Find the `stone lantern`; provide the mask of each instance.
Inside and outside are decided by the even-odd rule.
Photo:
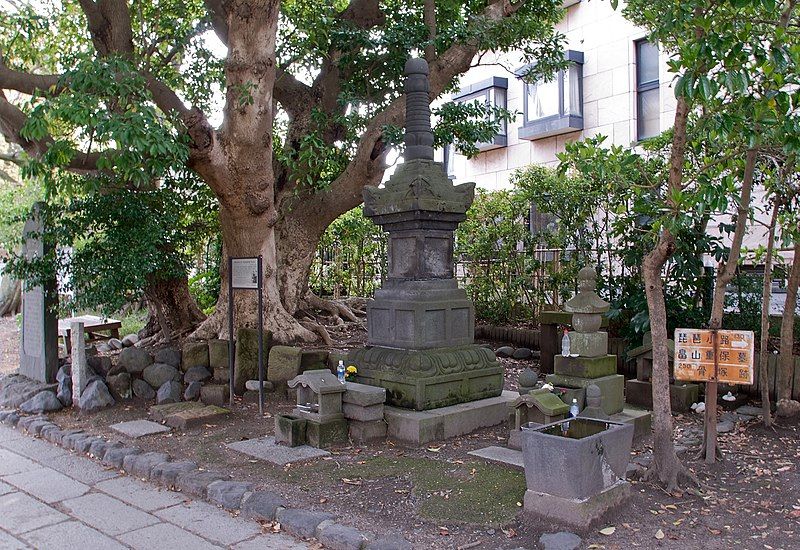
[[[290,388],[297,388],[297,404],[292,413],[294,417],[306,420],[306,439],[309,444],[315,447],[322,448],[328,447],[334,444],[347,442],[348,427],[343,412],[343,395],[346,390],[345,385],[339,382],[337,378],[328,369],[307,371],[287,382]]]

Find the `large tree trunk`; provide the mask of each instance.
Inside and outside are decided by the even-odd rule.
[[[791,399],[792,377],[794,362],[793,350],[794,346],[794,328],[798,289],[800,285],[800,240],[794,244],[794,256],[791,270],[787,285],[785,302],[781,325],[780,338],[780,352],[778,370],[778,380],[777,399]]]
[[[153,277],[145,291],[149,314],[148,324],[139,332],[139,338],[147,338],[154,337],[157,341],[172,342],[189,334],[206,318],[189,292],[187,276],[171,278],[159,278]]]
[[[0,275],[0,317],[8,315],[14,315],[21,310],[21,282],[6,275]]]
[[[768,369],[769,349],[769,323],[774,245],[777,218],[780,207],[776,200],[770,222],[765,262],[762,295],[762,308],[760,324],[760,345],[759,376],[761,383],[762,412],[764,425],[768,427],[772,425]]]

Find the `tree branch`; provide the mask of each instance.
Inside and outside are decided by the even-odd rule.
[[[0,56],[0,89],[5,89],[14,90],[29,95],[34,95],[37,90],[46,91],[53,93],[58,93],[64,88],[59,85],[60,75],[40,75],[13,70],[7,67]]]
[[[224,0],[204,0],[204,3],[208,11],[213,29],[222,43],[226,45],[228,44],[228,34],[227,11],[224,6]]]

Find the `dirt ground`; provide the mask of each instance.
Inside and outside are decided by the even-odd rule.
[[[19,331],[15,317],[5,316],[7,317],[0,317],[0,374],[11,372],[17,369],[19,365]]]
[[[376,533],[400,531],[419,548],[537,549],[540,535],[565,530],[562,526],[524,515],[521,506],[526,483],[522,473],[468,456],[467,451],[491,445],[503,445],[508,436],[508,427],[500,426],[420,448],[409,448],[391,440],[370,445],[339,447],[326,459],[281,468],[229,450],[225,443],[272,434],[274,414],[289,411],[294,404],[271,393],[265,408],[267,415],[261,419],[255,402],[238,401],[225,421],[198,429],[139,439],[135,444],[147,450],[162,450],[177,458],[193,459],[203,468],[219,471],[283,494],[293,505],[335,513],[345,523]],[[773,429],[766,429],[757,421],[741,424],[732,432],[719,436],[726,460],[711,466],[693,460],[692,448],[683,455],[685,462],[701,481],[701,487],[670,495],[656,484],[633,482],[631,499],[590,530],[577,533],[583,537],[583,548],[624,550],[629,548],[784,549],[800,548],[800,423],[780,421]],[[146,417],[149,404],[135,400],[88,417],[80,417],[69,411],[56,414],[53,419],[63,427],[78,426],[113,439],[119,437],[107,427],[115,422]],[[691,442],[702,425],[700,415],[677,415],[676,434],[677,443]],[[4,366],[16,345],[11,323],[0,324]],[[507,389],[512,389],[521,368],[534,362],[505,360]],[[648,440],[634,449],[636,459],[645,463],[650,451]],[[358,342],[359,335],[341,335],[345,341]]]

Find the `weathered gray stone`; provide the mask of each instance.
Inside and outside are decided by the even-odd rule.
[[[116,338],[110,338],[107,342],[108,345],[114,350],[120,350],[124,348],[125,347],[123,343],[120,339]]]
[[[169,365],[161,363],[154,363],[143,370],[143,379],[155,389],[161,388],[166,382],[174,380],[175,377],[178,372],[175,368]]]
[[[72,405],[72,386],[71,377],[59,382],[56,396],[61,403],[64,407],[68,407]]]
[[[224,368],[229,368],[229,348],[227,340],[216,339],[208,340],[209,360],[209,366],[211,369]]]
[[[241,503],[241,513],[244,517],[258,521],[271,521],[275,520],[278,508],[285,506],[287,502],[283,497],[278,494],[268,491],[255,491]]]
[[[228,476],[219,472],[209,471],[190,471],[192,470],[178,474],[175,485],[184,493],[204,498],[206,498],[208,485],[217,481],[227,480]]]
[[[215,368],[214,371],[214,375],[213,380],[217,383],[229,383],[230,377],[230,368]]]
[[[362,443],[378,439],[382,439],[386,437],[388,430],[387,424],[383,419],[374,421],[364,422],[353,420],[348,421],[348,432],[350,439],[358,443]]]
[[[157,393],[156,400],[157,404],[162,405],[160,404],[176,403],[181,400],[182,389],[180,383],[170,380],[169,380],[160,387]]]
[[[106,385],[102,381],[96,380],[86,387],[80,398],[79,405],[81,412],[86,413],[90,413],[115,404],[115,400],[111,395]]]
[[[390,534],[372,541],[368,541],[364,547],[364,550],[413,550],[413,545],[402,537],[400,534]]]
[[[230,395],[229,386],[228,384],[209,384],[203,386],[201,389],[201,400],[204,404],[221,406],[228,403]]]
[[[111,374],[117,374],[125,370],[123,366],[116,369],[119,372],[111,372],[114,367],[111,357],[104,355],[92,355],[86,357],[87,363],[92,370],[100,376],[105,377]]]
[[[497,357],[508,358],[512,356],[514,352],[514,348],[510,346],[502,346],[496,350],[495,353]]]
[[[60,383],[68,379],[71,383],[71,364],[66,364],[61,366],[58,371],[56,375],[56,381]]]
[[[184,392],[183,396],[185,401],[194,401],[200,398],[202,386],[202,383],[198,381],[194,381],[189,383]]]
[[[63,406],[54,393],[50,391],[42,391],[20,405],[20,410],[28,414],[36,414],[60,410]]]
[[[74,440],[75,451],[81,453],[88,454],[90,451],[92,445],[97,441],[102,441],[100,438],[92,436],[84,438]]]
[[[252,492],[255,486],[254,483],[224,480],[219,480],[208,484],[206,491],[208,500],[227,509],[236,510],[240,508],[242,503],[243,498],[247,493]]]
[[[155,353],[155,362],[160,363],[167,364],[176,368],[176,369],[181,367],[181,351],[173,348],[162,348]]]
[[[354,528],[336,523],[330,520],[323,522],[316,527],[316,539],[327,548],[334,550],[360,550],[367,539],[360,531]]]
[[[133,375],[140,375],[149,365],[153,364],[153,359],[149,353],[143,349],[135,347],[123,349],[118,358],[118,365],[120,365],[129,373]]]
[[[106,379],[109,389],[115,397],[122,399],[129,399],[132,395],[132,387],[131,389],[132,378],[130,374],[126,372],[123,372],[118,374],[106,377]]]
[[[735,424],[730,421],[722,421],[717,424],[717,433],[727,433],[733,431],[735,428]]]
[[[138,334],[132,333],[127,335],[122,338],[121,342],[124,347],[130,347],[138,343],[139,339]]]
[[[350,403],[343,403],[342,411],[346,419],[364,422],[383,420],[384,412],[384,405],[382,404],[367,406],[361,406]]]
[[[189,384],[193,382],[204,382],[212,378],[212,374],[206,367],[191,367],[184,375],[183,379],[186,384]]]
[[[184,372],[193,367],[200,366],[207,368],[209,367],[209,359],[208,346],[206,342],[188,342],[184,344],[182,355],[182,361],[181,365]]]
[[[237,332],[235,348],[234,391],[237,395],[243,394],[248,380],[258,379],[258,330],[241,327]],[[268,375],[272,356],[272,334],[268,331],[264,331],[262,335],[263,354],[262,358],[265,375],[264,379],[271,380]],[[298,359],[298,373],[299,371],[299,357]]]
[[[210,424],[219,421],[229,414],[230,410],[213,405],[208,405],[201,403],[191,402],[195,407],[175,411],[166,415],[163,421],[169,426],[179,429],[188,429],[202,425]]]
[[[248,380],[246,384],[246,391],[258,392],[260,384],[258,380]],[[275,388],[271,382],[265,380],[263,383],[263,387],[265,392],[270,392]]]
[[[305,445],[297,447],[289,447],[278,444],[273,436],[268,436],[260,438],[234,442],[227,444],[227,447],[255,458],[273,463],[282,466],[296,462],[306,462],[313,459],[331,455],[330,452],[320,449]]]
[[[13,427],[17,426],[20,419],[19,415],[16,411],[12,411],[3,418],[2,421],[3,424]]]
[[[123,469],[130,474],[142,478],[150,478],[152,470],[158,465],[164,463],[169,462],[169,455],[158,452],[150,452],[146,453],[133,455],[126,455],[123,461]]]
[[[521,347],[523,348],[518,348],[512,352],[512,358],[519,360],[527,360],[532,357],[532,353],[529,348]]]
[[[123,467],[124,458],[129,455],[137,455],[142,453],[141,449],[133,447],[118,447],[107,449],[101,461],[104,465],[113,467],[119,469]]]
[[[276,388],[294,378],[300,373],[300,369],[302,356],[302,349],[289,346],[273,346],[270,351],[267,374],[267,378]]]
[[[353,382],[346,382],[345,385],[346,390],[342,397],[342,402],[356,405],[366,407],[371,405],[384,404],[386,400],[386,390],[382,387],[366,385]]]
[[[299,537],[310,538],[315,536],[317,527],[324,521],[334,519],[332,514],[301,509],[283,508],[279,508],[276,513],[276,520],[281,523],[282,529],[291,534]]]
[[[157,423],[141,419],[113,424],[108,426],[113,430],[133,439],[155,434],[169,432],[169,428]]]
[[[788,418],[792,418],[800,415],[800,402],[794,400],[786,399],[782,399],[777,402],[777,408],[776,415],[779,417]]]
[[[186,472],[197,470],[197,464],[191,461],[178,461],[176,462],[165,462],[155,465],[152,469],[150,475],[150,479],[168,487],[174,486],[179,475]]]
[[[119,443],[112,443],[102,439],[96,438],[90,445],[88,452],[89,455],[95,458],[100,459],[105,455],[106,450],[110,447],[119,447],[123,446]]]
[[[42,391],[57,391],[57,384],[44,384],[30,379],[21,375],[13,374],[5,377],[0,385],[0,407],[17,408],[23,403]]]
[[[579,536],[573,533],[561,531],[563,532],[543,534],[538,541],[544,550],[574,550],[580,547],[582,540]]]
[[[304,372],[308,370],[328,369],[327,365],[329,354],[328,350],[318,349],[304,349],[301,353],[301,362],[300,373]]]
[[[132,382],[132,390],[134,395],[139,398],[146,400],[153,400],[156,396],[156,391],[145,381],[141,379],[134,379]]]

